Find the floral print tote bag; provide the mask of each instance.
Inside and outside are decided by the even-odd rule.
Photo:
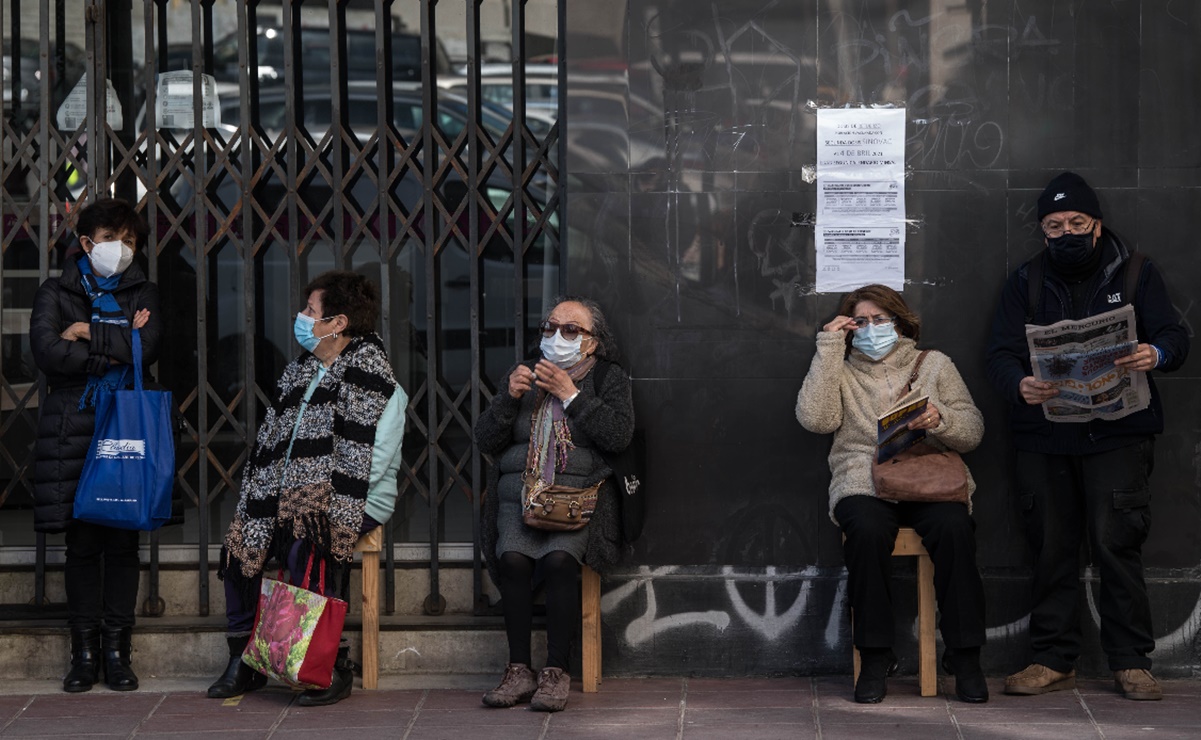
[[[325,564],[320,563],[318,589],[314,591],[308,588],[313,561],[310,555],[301,587],[285,583],[281,569],[278,580],[263,578],[254,630],[242,657],[244,663],[263,674],[293,686],[308,689],[324,689],[330,686],[339,643],[347,610],[347,601],[324,596]]]

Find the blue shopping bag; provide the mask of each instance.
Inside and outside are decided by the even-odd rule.
[[[170,392],[143,389],[141,333],[135,328],[132,333],[134,390],[102,390],[97,393],[95,431],[77,489],[74,504],[74,518],[91,523],[132,530],[156,530],[171,518],[171,499],[175,470],[175,456],[172,423],[173,400]]]

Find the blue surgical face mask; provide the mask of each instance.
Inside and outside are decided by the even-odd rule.
[[[336,332],[331,334],[318,337],[314,333],[315,323],[319,321],[327,321],[334,317],[330,317],[319,319],[315,319],[302,313],[298,313],[294,323],[294,336],[297,342],[307,351],[313,352],[323,339],[332,336],[336,336]]]
[[[854,331],[852,346],[874,361],[878,361],[890,353],[895,346],[899,338],[894,325],[890,323],[881,325],[869,324]]]

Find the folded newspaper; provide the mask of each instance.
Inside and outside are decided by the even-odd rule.
[[[1045,418],[1054,422],[1083,422],[1095,419],[1118,419],[1148,407],[1150,396],[1146,373],[1118,367],[1114,361],[1135,351],[1138,344],[1134,309],[1130,304],[1120,308],[1081,320],[1064,320],[1048,326],[1026,325],[1026,335],[1035,379],[1051,383],[1060,393],[1043,404]]]

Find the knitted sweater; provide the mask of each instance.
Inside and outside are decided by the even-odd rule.
[[[245,467],[239,502],[225,539],[219,576],[236,569],[247,579],[259,574],[270,556],[284,563],[293,542],[300,540],[339,574],[351,562],[368,495],[377,425],[398,385],[380,339],[375,333],[353,338],[326,372],[306,402],[306,393],[322,362],[308,351],[289,363],[277,383],[276,397],[258,431],[255,447]]]
[[[871,469],[877,441],[877,419],[903,395],[907,381],[919,354],[913,340],[901,336],[895,350],[880,361],[873,361],[855,349],[847,356],[844,333],[821,331],[817,338],[817,351],[797,398],[796,417],[803,427],[817,434],[834,433],[833,443],[828,459],[832,475],[829,491],[830,517],[838,524],[832,512],[839,501],[850,495],[876,496]],[[959,373],[949,358],[940,352],[931,351],[923,363],[913,387],[928,395],[941,414],[941,422],[926,438],[934,445],[965,453],[975,448],[984,434],[983,419]],[[969,500],[976,486],[968,470]]]

